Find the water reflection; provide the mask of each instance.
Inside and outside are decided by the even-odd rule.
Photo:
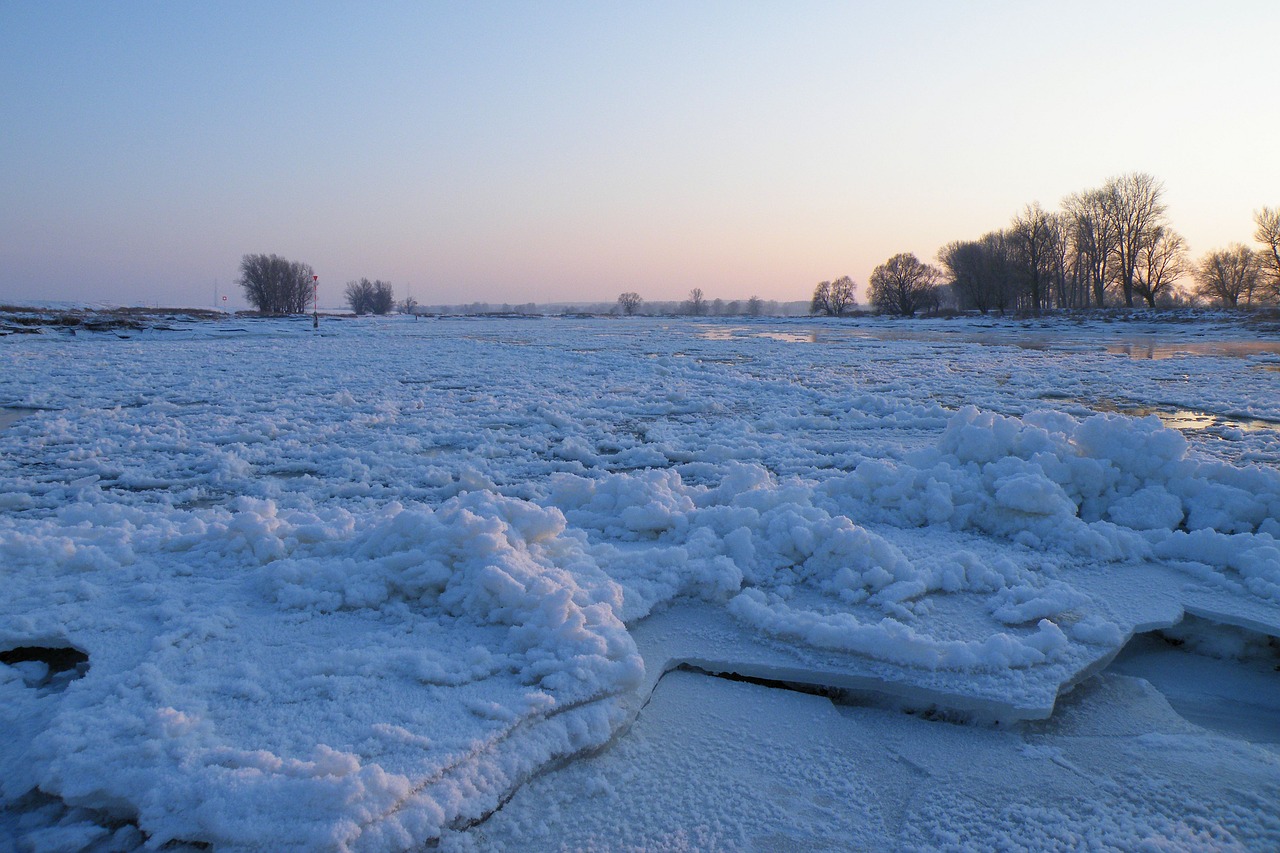
[[[863,326],[825,327],[795,330],[765,329],[744,326],[699,325],[699,337],[705,340],[728,341],[739,339],[762,338],[795,343],[834,343],[855,340],[974,344],[982,346],[1009,347],[1035,351],[1079,352],[1101,351],[1144,360],[1159,360],[1177,357],[1206,356],[1241,358],[1264,355],[1280,355],[1280,341],[1234,340],[1196,340],[1170,341],[1151,335],[1129,335],[1108,339],[1103,335],[1083,337],[1069,334],[1059,335],[1038,330],[1034,331],[996,329],[986,332],[971,327],[948,330],[885,328]],[[1280,364],[1263,368],[1280,370]]]
[[[1228,340],[1169,343],[1160,342],[1153,338],[1144,340],[1140,338],[1113,342],[1106,345],[1106,352],[1127,355],[1133,358],[1157,360],[1185,356],[1214,356],[1244,358],[1257,355],[1280,354],[1280,342],[1262,341],[1240,341]]]
[[[1075,400],[1095,412],[1116,413],[1139,418],[1154,415],[1160,419],[1164,426],[1181,431],[1203,431],[1213,429],[1230,429],[1248,432],[1255,432],[1280,429],[1280,424],[1262,419],[1238,418],[1190,409],[1159,407],[1103,399],[1087,403]]]
[[[817,333],[813,332],[805,334],[797,333],[770,331],[757,333],[757,337],[759,337],[786,342],[801,343],[815,343],[819,340]]]
[[[819,340],[818,331],[797,332],[751,329],[741,326],[702,326],[699,335],[701,339],[713,341],[728,341],[745,338],[762,338],[792,343],[813,343]]]

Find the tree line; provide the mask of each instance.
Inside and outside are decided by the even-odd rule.
[[[289,261],[274,254],[245,254],[241,261],[239,283],[248,302],[258,311],[271,314],[293,314],[304,313],[313,299],[315,283],[314,270],[306,263]]]
[[[288,260],[274,254],[247,254],[242,257],[238,281],[250,306],[262,313],[283,315],[305,313],[314,303],[317,284],[314,270],[309,264]],[[393,286],[389,281],[361,279],[347,283],[344,292],[344,300],[355,314],[387,314],[396,307]],[[412,313],[417,303],[409,296],[400,304],[405,313]]]
[[[1280,208],[1264,207],[1254,213],[1256,250],[1240,243],[1209,251],[1193,262],[1185,240],[1168,221],[1163,185],[1147,173],[1130,173],[1108,179],[1102,186],[1067,196],[1058,211],[1046,211],[1038,202],[1027,205],[1006,226],[975,239],[952,241],[938,250],[938,267],[922,263],[911,253],[899,254],[877,267],[869,280],[868,300],[877,312],[909,316],[946,307],[962,310],[1038,313],[1046,311],[1145,305],[1152,308],[1199,302],[1231,307],[1280,303]],[[811,312],[837,315],[854,304],[831,300],[836,283],[823,281],[815,287]]]
[[[659,315],[717,316],[761,316],[778,308],[778,302],[767,302],[755,294],[745,301],[739,300],[726,301],[719,298],[708,300],[701,288],[692,288],[686,300],[676,303],[667,302],[647,303],[638,293],[631,291],[620,294],[612,312],[629,316],[638,314]]]
[[[247,254],[242,257],[238,281],[247,300],[258,312],[279,315],[305,313],[313,306],[316,283],[313,268],[308,264],[288,260],[274,254]],[[684,302],[647,302],[636,292],[621,293],[612,309],[614,313],[632,315],[636,313],[701,316],[757,316],[777,312],[780,304],[753,296],[746,300],[708,299],[701,288],[693,288]],[[363,278],[346,283],[343,299],[355,314],[384,315],[394,310],[417,316],[419,303],[409,295],[396,302],[392,282]],[[503,304],[500,309],[487,303],[475,302],[455,309],[471,313],[540,313],[535,302],[518,305]],[[852,281],[846,278],[849,296],[852,297]]]
[[[868,282],[868,302],[877,312],[908,316],[947,309],[1033,313],[1144,304],[1152,308],[1200,302],[1230,307],[1280,304],[1280,207],[1263,207],[1254,213],[1256,249],[1240,243],[1209,251],[1193,262],[1185,240],[1169,223],[1163,185],[1148,173],[1134,172],[1110,178],[1098,187],[1069,195],[1054,212],[1036,202],[1026,205],[1006,226],[973,239],[952,241],[939,249],[936,266],[921,262],[913,253],[899,253],[875,268]],[[314,293],[314,272],[310,266],[273,255],[243,255],[238,282],[251,306],[265,314],[305,313]],[[617,314],[756,315],[775,312],[778,305],[755,296],[743,301],[708,300],[701,288],[693,288],[681,303],[648,303],[634,290],[620,294],[612,310]],[[385,314],[396,308],[392,283],[364,278],[346,284],[345,299],[355,314]],[[855,283],[848,275],[818,283],[809,302],[810,313],[841,316],[858,308]],[[417,302],[407,296],[398,307],[406,313],[416,313]],[[534,313],[531,302],[524,312]]]
[[[1102,186],[1065,197],[1059,211],[1047,211],[1037,202],[1025,206],[1004,229],[992,231],[975,240],[955,241],[944,246],[937,256],[950,282],[958,307],[982,312],[1014,310],[1036,313],[1050,309],[1102,308],[1119,303],[1132,308],[1138,298],[1150,306],[1186,301],[1186,294],[1176,286],[1189,270],[1184,239],[1168,222],[1162,184],[1147,173],[1130,173],[1108,179]]]

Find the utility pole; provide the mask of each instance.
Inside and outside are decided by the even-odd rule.
[[[318,331],[318,275],[313,275],[313,329]]]

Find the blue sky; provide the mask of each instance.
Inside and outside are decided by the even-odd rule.
[[[211,305],[215,284],[231,293],[242,253],[273,252],[311,263],[321,277],[321,301],[338,304],[342,283],[363,276],[387,279],[424,302],[606,301],[629,289],[651,300],[682,298],[696,285],[712,298],[804,299],[818,280],[848,274],[863,285],[875,264],[902,250],[930,259],[943,243],[1001,227],[1028,201],[1054,208],[1063,196],[1125,171],[1149,171],[1164,182],[1171,218],[1195,254],[1252,237],[1252,210],[1280,202],[1280,111],[1273,100],[1280,3],[1258,2],[546,3],[40,3],[0,0],[0,301],[57,299],[168,305]]]

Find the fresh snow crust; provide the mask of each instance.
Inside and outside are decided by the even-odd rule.
[[[1064,696],[1126,696],[1141,713],[1177,717],[1149,682],[1101,672],[1137,633],[1181,630],[1214,659],[1253,661],[1264,686],[1280,622],[1280,335],[1225,319],[1181,322],[815,321],[391,318],[326,322],[318,335],[300,321],[240,320],[119,336],[51,332],[0,339],[0,560],[7,592],[0,604],[0,692],[0,829],[17,849],[104,849],[206,843],[219,850],[406,850],[428,843],[516,845],[530,831],[522,800],[581,783],[608,793],[635,730],[654,741],[693,714],[679,703],[760,703],[762,717],[801,728],[820,697],[763,697],[758,686],[710,686],[679,667],[816,688],[862,703],[858,712],[822,710],[831,725],[900,732],[889,707],[965,720],[956,741],[989,739],[991,728],[1050,726]],[[1280,771],[1266,705],[1228,735],[1208,735],[1194,722],[1144,729],[1124,742],[1136,761],[1175,740],[1186,768],[1228,757],[1226,771],[1280,792]],[[1018,824],[993,812],[908,809],[874,817],[889,846],[938,847]],[[1280,846],[1276,822],[1243,812],[1215,825],[1209,807],[1195,825],[1153,822],[1133,837],[1184,846]],[[744,837],[666,827],[635,846],[733,847]],[[22,658],[24,649],[74,650],[88,657],[72,671]],[[540,846],[611,843],[552,829]],[[1191,690],[1191,715],[1212,722],[1215,703]],[[1059,784],[1025,808],[1061,812]],[[675,711],[645,708],[666,689],[682,691]],[[622,811],[612,795],[584,799],[585,810]],[[1053,756],[1062,742],[1024,742],[1032,757]],[[785,738],[758,748],[782,762],[791,754]],[[866,827],[864,802],[836,819]],[[1200,418],[1182,432],[1168,427],[1190,410]],[[1206,781],[1197,804],[1226,796]]]

